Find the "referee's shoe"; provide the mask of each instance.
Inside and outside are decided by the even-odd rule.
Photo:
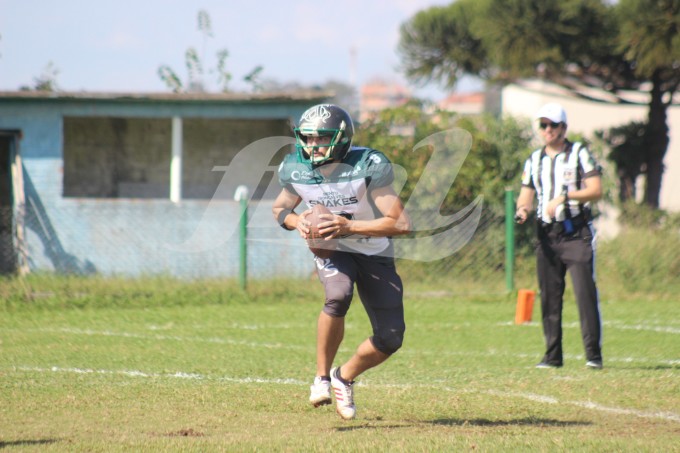
[[[553,364],[546,362],[543,361],[539,363],[536,366],[537,369],[554,369],[562,367],[562,364]]]
[[[596,360],[591,360],[586,362],[586,367],[592,369],[601,369],[603,368],[603,364],[602,361]]]

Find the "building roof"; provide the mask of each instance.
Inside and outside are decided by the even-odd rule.
[[[446,104],[473,103],[484,103],[484,92],[478,92],[456,93],[458,92],[448,95],[443,101],[442,99],[442,104]]]
[[[438,103],[439,108],[443,110],[456,112],[466,114],[475,114],[480,113],[484,110],[485,96],[485,92],[468,92],[466,93],[453,93]]]
[[[261,93],[178,93],[156,92],[152,93],[98,92],[57,92],[35,91],[0,91],[0,100],[12,100],[16,101],[29,100],[85,101],[141,102],[190,102],[213,103],[250,102],[316,102],[333,97],[334,93],[325,91],[311,90],[304,91]]]

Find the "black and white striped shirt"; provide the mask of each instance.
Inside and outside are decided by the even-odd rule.
[[[538,219],[547,223],[551,223],[556,220],[563,221],[566,217],[564,209],[558,209],[554,220],[547,215],[547,205],[550,200],[560,195],[565,186],[568,192],[582,189],[582,181],[588,177],[601,175],[600,167],[586,146],[579,142],[573,142],[565,141],[564,150],[552,158],[547,154],[544,147],[534,151],[525,163],[522,179],[522,186],[536,190],[538,203],[537,212]],[[569,206],[571,213],[571,217],[575,217],[591,206],[589,202],[583,203],[573,200],[569,200]]]

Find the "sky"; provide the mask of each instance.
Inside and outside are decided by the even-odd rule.
[[[420,10],[449,4],[452,0],[201,0],[98,0],[0,0],[0,90],[15,90],[22,86],[35,86],[35,81],[51,63],[56,72],[57,87],[63,91],[115,92],[170,92],[157,73],[160,65],[169,65],[183,81],[187,79],[184,54],[188,47],[194,47],[202,58],[206,70],[216,67],[218,49],[228,49],[227,68],[233,77],[230,88],[236,92],[250,89],[241,79],[259,64],[264,67],[261,77],[282,83],[295,82],[305,85],[321,84],[333,80],[358,86],[376,78],[403,83],[417,95],[435,100],[445,97],[447,92],[434,84],[419,88],[408,83],[398,69],[399,61],[397,50],[400,26]],[[200,10],[206,11],[211,19],[212,37],[207,38],[199,31],[197,17]],[[218,91],[217,75],[205,74],[204,84],[209,91]],[[455,88],[458,92],[477,89],[474,82],[465,81]]]

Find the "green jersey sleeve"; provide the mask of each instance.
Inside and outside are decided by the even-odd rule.
[[[365,169],[365,177],[368,179],[369,187],[374,188],[387,186],[392,184],[394,180],[394,173],[392,164],[388,158],[381,152],[373,149],[366,148],[362,155],[361,162],[357,164]]]

